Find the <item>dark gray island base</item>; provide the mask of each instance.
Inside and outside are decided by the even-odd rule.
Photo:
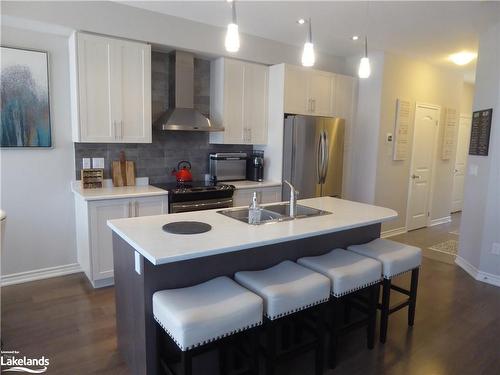
[[[232,277],[237,270],[258,270],[272,266],[284,260],[295,260],[304,256],[322,255],[335,248],[345,248],[349,245],[366,243],[380,236],[381,224],[378,223],[351,229],[294,240],[214,255],[201,257],[158,265],[154,265],[140,254],[130,245],[113,231],[114,271],[118,348],[133,374],[143,374],[154,375],[158,374],[156,349],[158,330],[152,312],[152,294],[159,290],[191,286],[222,275]],[[136,273],[136,256],[138,258],[141,274]],[[188,235],[185,241],[190,241]]]

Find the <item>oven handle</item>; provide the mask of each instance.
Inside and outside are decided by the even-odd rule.
[[[211,207],[216,208],[227,208],[228,204],[231,208],[233,201],[233,199],[226,199],[228,200],[223,200],[219,201],[206,203],[186,204],[174,204],[173,207],[175,209],[194,209]]]

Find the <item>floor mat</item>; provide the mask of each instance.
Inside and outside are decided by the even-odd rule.
[[[449,240],[442,242],[429,247],[430,250],[438,251],[444,253],[452,255],[457,255],[459,242],[456,240]]]

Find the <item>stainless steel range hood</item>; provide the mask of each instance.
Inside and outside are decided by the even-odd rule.
[[[155,123],[155,127],[165,130],[196,131],[224,131],[223,127],[215,127],[208,118],[194,108],[193,97],[194,99],[194,55],[186,52],[176,51],[170,54],[170,67],[169,74],[170,78],[169,87],[169,105],[170,109],[163,114]]]

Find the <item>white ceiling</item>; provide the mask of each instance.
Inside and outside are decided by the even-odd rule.
[[[479,33],[491,24],[500,21],[500,1],[452,1],[444,2],[422,1],[395,1],[391,2],[373,1],[369,2],[353,1],[250,1],[240,0],[236,2],[240,32],[295,45],[302,45],[306,36],[306,28],[297,24],[296,19],[312,17],[313,35],[315,48],[329,54],[346,57],[359,54],[362,50],[362,41],[353,42],[350,36],[368,34],[369,48],[381,50],[423,59],[433,64],[462,70],[469,77],[474,70],[473,62],[465,67],[457,67],[446,59],[449,54],[463,50],[477,51]],[[207,24],[225,27],[231,18],[230,5],[224,0],[217,1],[127,1],[126,4]]]

